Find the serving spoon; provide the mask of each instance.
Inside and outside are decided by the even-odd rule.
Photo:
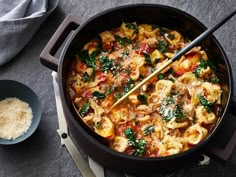
[[[162,65],[156,70],[151,74],[144,79],[128,92],[124,95],[118,100],[113,104],[109,110],[109,112],[116,106],[129,96],[131,94],[135,91],[152,78],[158,74],[173,63],[190,50],[197,45],[202,41],[209,36],[219,28],[225,23],[232,17],[236,14],[236,10],[235,10],[223,18],[218,22],[210,28],[205,31],[192,41],[192,42],[182,49],[173,57]]]
[[[223,18],[217,23],[210,28],[205,31],[196,38],[188,45],[182,49],[172,58],[162,65],[156,70],[154,72],[144,79],[133,88],[127,93],[120,98],[119,100],[114,103],[108,111],[109,112],[116,106],[119,104],[131,94],[135,91],[152,78],[169,66],[174,62],[177,60],[187,52],[197,45],[202,41],[209,36],[219,28],[225,23],[232,17],[236,14],[236,10],[230,13],[230,14]],[[72,102],[72,106],[79,118],[83,121],[83,117],[80,114],[75,105],[73,101]],[[88,124],[84,122],[101,140],[106,141],[106,139],[107,138],[103,137],[93,130]]]

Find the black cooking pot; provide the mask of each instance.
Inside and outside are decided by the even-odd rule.
[[[140,4],[136,5],[128,5],[107,10],[96,15],[81,24],[79,17],[73,16],[68,16],[63,22],[50,40],[40,56],[41,63],[52,70],[58,71],[59,79],[59,85],[60,93],[67,122],[71,137],[74,139],[75,143],[82,147],[85,152],[101,164],[107,167],[132,173],[143,173],[164,170],[168,170],[182,166],[186,163],[189,163],[193,156],[197,154],[213,137],[225,118],[231,101],[233,87],[231,67],[225,53],[219,43],[214,36],[209,37],[208,39],[202,42],[201,46],[203,46],[209,57],[217,67],[217,75],[221,78],[223,91],[222,98],[222,108],[219,114],[219,118],[214,128],[206,139],[196,146],[184,152],[172,156],[151,158],[145,157],[137,157],[117,152],[109,148],[96,138],[76,117],[72,109],[69,99],[67,99],[66,86],[66,81],[68,73],[72,64],[74,54],[80,50],[83,46],[100,32],[119,26],[123,22],[133,22],[151,24],[155,24],[172,29],[175,29],[192,40],[207,29],[205,26],[195,18],[184,12],[174,8],[166,6],[153,4]],[[60,61],[53,56],[69,34],[71,34],[61,54]]]

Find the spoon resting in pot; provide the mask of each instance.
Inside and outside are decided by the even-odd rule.
[[[230,13],[230,14],[223,18],[217,23],[210,28],[205,31],[196,38],[188,45],[179,51],[176,55],[161,66],[151,74],[147,77],[144,79],[127,93],[124,95],[117,101],[113,104],[109,110],[109,112],[116,106],[124,100],[135,91],[152,78],[158,74],[173,63],[174,62],[176,61],[182,56],[190,50],[197,45],[202,41],[209,36],[219,28],[225,23],[232,17],[236,14],[236,10]]]

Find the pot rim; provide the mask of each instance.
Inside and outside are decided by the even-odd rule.
[[[81,29],[85,27],[88,23],[97,18],[108,13],[122,9],[140,7],[152,7],[165,9],[173,11],[180,14],[193,21],[198,25],[204,30],[208,29],[205,25],[196,18],[188,13],[174,7],[168,6],[167,5],[153,4],[147,3],[149,4],[131,4],[119,6],[107,9],[94,15],[82,23],[73,33],[66,42],[66,43],[61,53],[60,59],[58,67],[60,95],[61,95],[62,102],[66,104],[64,108],[69,117],[75,126],[80,129],[80,131],[87,139],[89,141],[93,144],[99,148],[112,155],[125,159],[137,160],[142,161],[160,161],[170,159],[174,159],[180,157],[186,156],[198,150],[208,143],[210,139],[212,139],[215,134],[219,128],[229,109],[233,93],[233,87],[232,70],[227,56],[219,42],[214,35],[210,37],[214,42],[221,53],[226,64],[226,66],[229,76],[229,81],[228,79],[229,87],[229,91],[228,95],[229,95],[227,102],[221,117],[217,123],[218,123],[210,134],[201,142],[194,147],[186,151],[176,154],[168,156],[158,157],[142,157],[129,155],[122,153],[116,151],[111,149],[97,140],[84,129],[75,119],[70,110],[66,100],[66,97],[63,90],[62,79],[62,72],[63,68],[62,68],[65,56],[66,53],[73,39],[74,39]]]

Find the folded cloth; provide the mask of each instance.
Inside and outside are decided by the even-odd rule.
[[[16,0],[12,1],[6,0],[0,0],[0,66],[4,64],[10,60],[18,53],[22,50],[32,37],[35,33],[40,25],[47,17],[56,7],[58,3],[58,0]]]

